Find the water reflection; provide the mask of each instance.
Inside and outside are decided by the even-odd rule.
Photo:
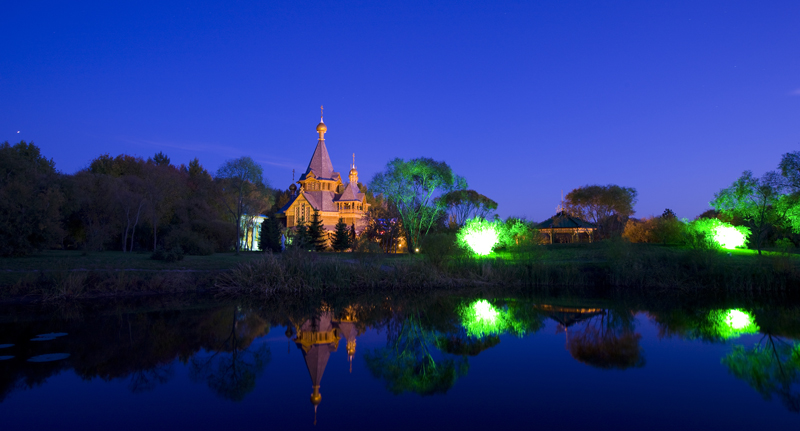
[[[731,308],[652,309],[644,311],[606,303],[576,301],[552,302],[519,298],[469,299],[450,297],[429,301],[362,301],[299,307],[264,304],[236,304],[208,308],[103,314],[78,320],[26,319],[0,324],[0,402],[14,392],[32,389],[45,384],[49,378],[69,369],[84,380],[125,381],[131,393],[145,393],[174,380],[179,369],[187,369],[190,381],[204,386],[221,399],[240,402],[253,393],[273,358],[267,336],[275,326],[284,330],[291,350],[301,355],[311,381],[310,401],[315,415],[322,400],[322,380],[331,355],[346,355],[350,373],[356,353],[362,357],[370,374],[392,394],[410,393],[425,396],[447,395],[470,371],[470,364],[488,350],[502,351],[501,344],[520,338],[534,337],[547,327],[563,338],[567,361],[602,370],[625,370],[645,367],[646,360],[639,326],[655,326],[659,339],[675,338],[730,346],[719,364],[766,399],[777,398],[791,411],[800,413],[800,344],[794,341],[800,334],[800,316],[794,309],[774,310]],[[356,351],[357,339],[369,330],[385,335],[386,342]],[[757,343],[745,335],[756,333],[763,335]],[[344,338],[343,353],[338,347]]]
[[[266,335],[269,331],[269,325],[253,312],[244,312],[237,306],[214,317],[220,320],[211,323],[207,348],[211,353],[193,355],[190,364],[190,376],[193,381],[206,383],[213,392],[223,398],[235,401],[240,401],[255,388],[256,380],[270,361],[271,357],[268,344],[253,346],[252,344],[256,337]],[[227,312],[232,313],[228,322]]]
[[[565,332],[565,347],[573,358],[584,364],[603,369],[616,369],[639,368],[644,366],[645,362],[643,350],[640,346],[641,334],[635,333],[635,313],[628,310],[551,306],[553,305],[542,305],[538,307],[546,312],[550,318],[558,323],[557,330]],[[570,327],[575,328],[570,335]]]

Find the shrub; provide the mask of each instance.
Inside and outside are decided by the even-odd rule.
[[[686,234],[687,244],[694,248],[725,248],[729,249],[746,247],[747,240],[751,232],[749,228],[742,226],[735,226],[717,219],[709,218],[711,219],[700,219],[690,222],[686,227]]]
[[[421,242],[421,251],[429,262],[436,267],[441,267],[452,258],[456,250],[456,236],[449,233],[436,233],[426,235]]]
[[[672,244],[684,242],[683,234],[684,224],[680,221],[673,217],[651,217],[638,220],[634,219],[630,219],[626,222],[622,237],[633,243],[653,243]]]

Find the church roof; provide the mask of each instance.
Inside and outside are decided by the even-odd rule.
[[[337,207],[334,203],[335,193],[331,191],[304,191],[303,194],[305,198],[309,201],[313,209],[320,211],[338,211]]]
[[[564,228],[585,228],[596,229],[595,225],[579,218],[570,215],[564,212],[559,212],[557,215],[537,225],[537,229]]]
[[[363,194],[359,190],[356,184],[349,182],[346,187],[342,194],[335,201],[361,201]]]
[[[318,142],[307,169],[305,173],[301,176],[300,180],[304,180],[310,171],[319,179],[323,179],[334,180],[334,173],[332,164],[326,147],[324,139],[319,139]]]
[[[292,204],[296,201],[299,196],[299,194],[297,195],[291,196],[289,200],[278,212],[281,213],[285,213]]]

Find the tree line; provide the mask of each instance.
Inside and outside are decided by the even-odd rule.
[[[195,158],[186,165],[171,163],[169,157],[160,152],[147,159],[128,155],[112,156],[105,154],[93,159],[86,167],[73,174],[57,172],[53,159],[47,159],[34,144],[22,141],[12,145],[7,142],[0,144],[0,256],[18,256],[49,248],[74,249],[86,251],[119,250],[127,253],[136,250],[178,249],[186,253],[203,255],[221,251],[238,250],[241,229],[247,227],[248,216],[262,214],[273,206],[276,197],[263,179],[263,169],[249,157],[226,161],[213,177]]]

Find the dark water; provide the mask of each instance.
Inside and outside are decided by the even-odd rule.
[[[171,429],[313,429],[339,429],[493,429],[499,427],[554,429],[760,429],[766,426],[798,429],[800,418],[800,307],[756,306],[637,307],[577,298],[543,299],[482,299],[445,296],[400,300],[378,299],[310,304],[272,303],[209,303],[112,305],[83,309],[8,309],[0,322],[0,430],[33,429],[129,430]]]

